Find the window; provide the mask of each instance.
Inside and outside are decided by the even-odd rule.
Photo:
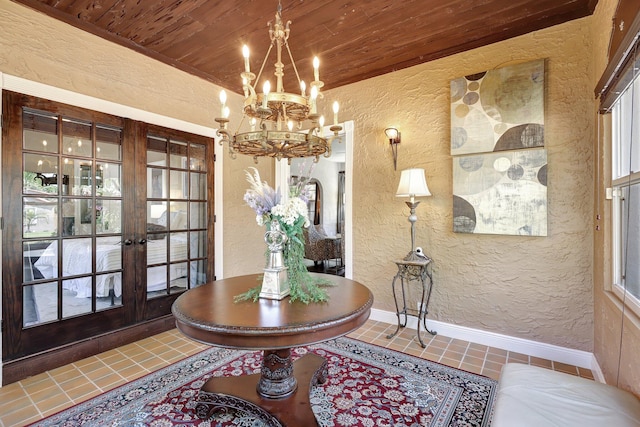
[[[613,248],[613,291],[623,299],[625,303],[640,315],[640,79],[636,71],[630,83],[613,104],[611,109],[612,131],[612,144]]]

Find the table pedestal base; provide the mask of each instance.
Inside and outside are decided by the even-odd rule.
[[[297,388],[297,381],[293,373],[293,363],[291,357],[291,349],[283,349],[279,350],[264,350],[261,368],[261,376],[257,386],[257,393],[264,398],[277,399],[286,397],[294,393]]]
[[[202,419],[207,419],[219,411],[239,410],[248,412],[257,417],[264,425],[276,427],[289,426],[316,426],[317,422],[311,408],[309,395],[311,387],[325,382],[327,377],[327,363],[324,358],[312,353],[308,353],[294,362],[291,374],[294,384],[297,380],[297,387],[284,397],[274,398],[264,396],[259,393],[261,383],[273,381],[263,378],[265,373],[230,377],[212,377],[204,384],[199,393],[196,408],[196,415]],[[286,351],[285,359],[290,358],[290,352]],[[274,353],[274,351],[265,351],[265,355]],[[281,362],[286,366],[288,361]],[[268,376],[270,371],[266,370]]]

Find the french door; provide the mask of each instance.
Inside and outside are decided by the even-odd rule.
[[[179,293],[202,284],[209,278],[213,281],[213,252],[214,226],[213,203],[214,198],[213,163],[213,140],[151,125],[139,125],[138,130],[138,140],[146,142],[146,148],[139,155],[136,176],[145,182],[145,186],[137,186],[136,200],[145,202],[137,204],[136,229],[146,231],[146,238],[138,239],[137,244],[142,265],[146,266],[142,274],[145,285],[139,289],[137,296],[137,319],[146,320],[170,313],[171,305]]]
[[[180,293],[213,278],[213,148],[211,139],[7,91],[3,95],[2,185],[3,197],[3,361],[10,361],[170,314],[170,306]]]

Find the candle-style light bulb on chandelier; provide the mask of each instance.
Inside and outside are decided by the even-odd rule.
[[[221,116],[214,120],[219,123],[218,135],[222,137],[220,144],[228,143],[230,156],[235,159],[237,153],[253,156],[257,164],[257,157],[287,158],[308,157],[315,156],[317,162],[320,155],[331,157],[331,143],[342,129],[338,122],[338,102],[333,103],[333,124],[330,128],[334,135],[328,139],[323,136],[324,117],[317,113],[317,98],[324,98],[321,89],[325,84],[319,79],[319,59],[315,56],[313,60],[314,79],[310,84],[310,89],[308,95],[306,84],[300,78],[288,44],[290,20],[283,26],[282,15],[282,7],[279,1],[275,17],[275,24],[268,23],[271,42],[257,77],[250,69],[249,57],[250,53],[247,45],[243,46],[244,70],[241,74],[244,97],[243,118],[239,126],[247,119],[250,125],[250,131],[231,133],[227,128],[229,120],[229,109],[226,105],[226,94],[223,90],[220,95],[221,107]],[[287,51],[300,88],[300,93],[285,92],[283,84],[284,66],[282,59],[283,46]],[[268,79],[264,81],[261,94],[257,92],[256,88],[271,52],[275,46],[276,58],[274,74],[277,85],[273,89]],[[310,122],[310,127],[304,130],[305,122]]]

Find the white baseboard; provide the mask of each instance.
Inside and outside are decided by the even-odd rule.
[[[606,384],[606,380],[602,371],[599,365],[595,356],[596,355],[592,355],[592,363],[590,368],[593,374],[595,379],[600,382]]]
[[[572,365],[592,370],[597,380],[604,382],[602,373],[594,355],[588,352],[524,339],[442,322],[434,320],[427,319],[427,326],[431,329],[444,336],[525,354]],[[377,309],[371,309],[370,319],[387,323],[394,325],[398,323],[396,313]],[[409,316],[406,328],[417,329],[417,317]]]

